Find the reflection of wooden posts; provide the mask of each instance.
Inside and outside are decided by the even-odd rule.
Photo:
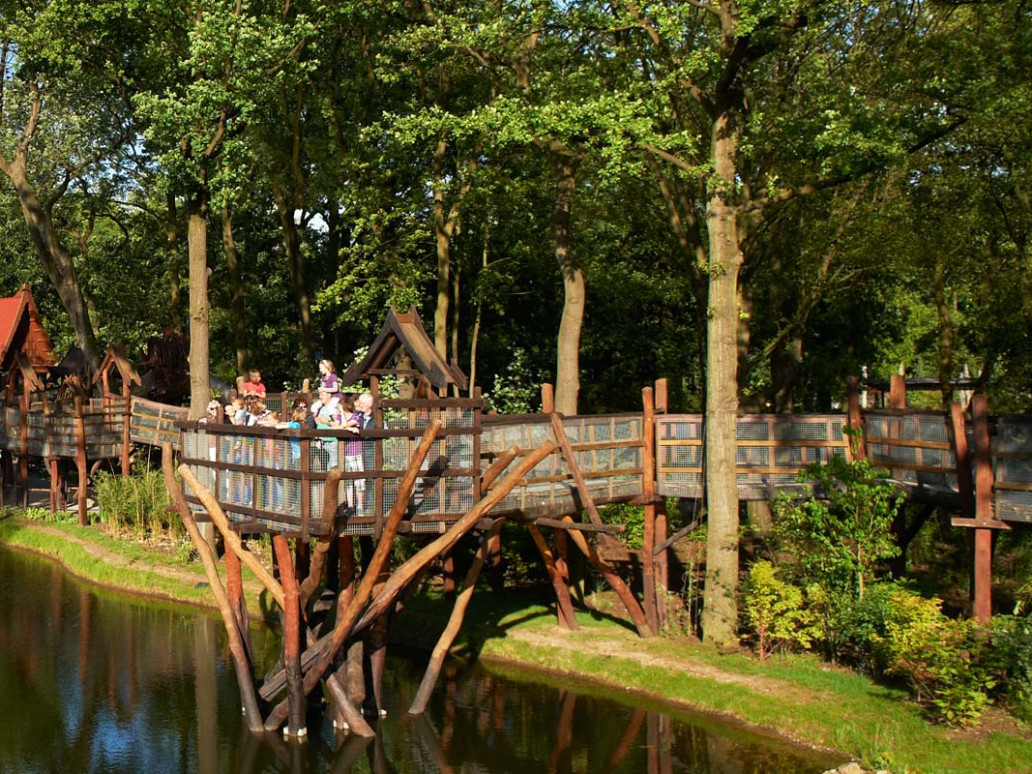
[[[847,379],[847,421],[849,429],[855,433],[848,450],[849,458],[866,459],[866,446],[864,434],[863,416],[861,409],[858,378],[850,375]]]
[[[201,536],[183,493],[175,479],[171,444],[165,442],[162,448],[162,468],[167,489],[203,563],[208,580],[227,631],[230,651],[233,658],[238,685],[240,689],[244,715],[249,729],[255,733],[263,729],[255,691],[252,668],[242,635],[217,571],[213,552],[205,539]]]
[[[667,617],[667,594],[669,587],[668,547],[664,547],[655,553],[655,567],[657,594],[660,603],[658,607],[658,626],[665,627]],[[657,481],[655,512],[655,540],[657,545],[664,546],[668,536],[668,525],[666,507],[666,498],[659,494]],[[666,378],[655,381],[655,414],[665,414],[669,413],[668,382]],[[653,459],[654,470],[658,470],[658,445],[654,445]],[[655,440],[655,432],[651,435]]]
[[[652,388],[647,387],[642,390],[643,406],[643,418],[642,431],[644,446],[642,452],[642,496],[645,501],[644,508],[643,542],[641,555],[642,562],[644,610],[650,629],[654,632],[659,630],[655,562],[656,535],[655,530],[656,509],[654,500],[655,494],[655,410]]]

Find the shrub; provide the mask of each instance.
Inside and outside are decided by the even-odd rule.
[[[808,648],[812,642],[814,618],[813,614],[804,608],[804,596],[801,589],[778,578],[776,569],[769,561],[758,561],[750,569],[744,597],[744,611],[749,625],[756,632],[757,648],[761,661],[765,660],[779,647],[794,645],[803,648]]]
[[[1032,620],[1023,617],[995,616],[990,625],[986,650],[991,669],[1000,676],[999,683],[1001,697],[1015,715],[1026,722],[1032,722]]]
[[[863,599],[865,587],[872,581],[877,563],[898,553],[891,531],[892,522],[904,496],[866,460],[849,461],[835,455],[824,465],[811,465],[800,476],[799,481],[813,481],[820,496],[812,496],[796,501],[783,492],[772,503],[775,515],[774,534],[779,546],[791,554],[794,579],[803,586],[818,582],[831,593],[844,592],[859,599]]]
[[[126,477],[102,472],[96,474],[95,483],[98,507],[102,519],[118,529],[127,529],[139,535],[149,533],[156,534],[166,529],[174,536],[182,536],[184,529],[177,519],[170,519],[166,507],[170,503],[162,474],[156,471]]]
[[[973,621],[950,619],[941,612],[941,600],[924,598],[903,589],[897,589],[889,596],[884,635],[872,635],[872,641],[887,673],[902,676],[918,701],[927,708],[934,719],[953,725],[966,725],[975,721],[990,702],[990,691],[997,685],[991,664],[987,658],[986,638]]]

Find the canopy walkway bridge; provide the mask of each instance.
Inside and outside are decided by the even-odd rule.
[[[391,315],[368,356],[343,376],[345,384],[367,379],[376,395],[382,375],[419,376],[424,395],[402,399],[377,399],[375,428],[361,432],[253,427],[187,420],[187,410],[131,395],[136,374],[120,355],[111,352],[91,386],[71,383],[49,392],[24,362],[10,370],[0,410],[3,492],[27,493],[29,460],[42,461],[51,473],[51,508],[62,507],[63,470],[74,466],[78,511],[85,524],[86,487],[94,465],[117,460],[127,473],[133,444],[163,447],[166,483],[204,561],[229,634],[247,722],[253,731],[286,727],[291,734],[304,733],[304,696],[325,680],[337,721],[358,733],[373,733],[357,704],[378,699],[375,665],[371,698],[348,673],[355,663],[348,650],[357,642],[381,657],[388,614],[434,561],[445,559],[465,534],[480,534],[480,548],[457,597],[454,614],[435,652],[411,711],[422,712],[481,570],[498,560],[499,529],[506,520],[527,525],[556,591],[559,624],[575,628],[566,553],[571,540],[617,592],[641,635],[655,634],[662,620],[668,549],[682,534],[667,535],[664,502],[669,497],[702,499],[704,491],[704,417],[667,413],[665,382],[644,390],[642,412],[564,417],[552,412],[547,390],[541,415],[487,415],[481,399],[438,397],[465,377],[437,358],[414,312]],[[741,500],[769,500],[780,491],[808,486],[798,476],[811,464],[860,453],[886,470],[911,499],[955,512],[954,523],[976,529],[976,615],[987,616],[991,531],[1032,522],[1032,416],[989,416],[985,399],[976,395],[969,418],[957,405],[947,412],[904,408],[861,411],[854,389],[848,412],[816,415],[742,415],[738,422],[738,487]],[[286,637],[281,669],[255,685],[240,576],[242,563],[250,567],[283,611]],[[645,545],[641,553],[641,603],[605,556],[604,543],[586,540],[585,533],[617,533],[623,527],[601,521],[597,505],[634,502],[646,509]],[[241,542],[240,535],[272,533],[278,577],[270,575]],[[211,520],[224,537],[227,585],[221,585],[211,544],[197,532],[196,522]],[[393,570],[388,565],[393,537],[404,532],[418,539],[419,552]],[[268,395],[267,406],[285,416],[297,395]],[[337,590],[330,604],[319,607],[315,593],[320,584]],[[355,566],[354,538],[367,540],[361,570]],[[358,455],[364,462],[359,471],[332,464]],[[263,718],[259,705],[287,695]],[[554,548],[541,535],[543,525],[556,530]],[[323,581],[332,549],[340,556]],[[179,457],[181,484],[174,475],[173,454]]]

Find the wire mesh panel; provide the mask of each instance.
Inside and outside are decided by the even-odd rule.
[[[131,407],[130,437],[133,442],[158,446],[165,442],[177,444],[179,440],[179,430],[174,423],[178,421],[186,421],[188,414],[188,409],[184,407],[171,406],[133,396]]]
[[[849,446],[843,428],[846,418],[842,415],[764,415],[739,416],[736,426],[737,447],[736,452],[737,483],[740,497],[752,499],[770,497],[776,489],[798,485],[798,474],[811,464],[827,462],[833,455],[847,455]],[[699,498],[704,492],[704,423],[701,415],[667,415],[656,417],[657,487],[660,495]]]
[[[1032,417],[1012,416],[1002,416],[997,419],[997,430],[993,465],[994,471],[994,491],[995,519],[1032,524]]]
[[[873,411],[865,414],[867,457],[877,465],[890,469],[892,478],[915,489],[933,492],[937,490],[957,491],[956,460],[951,440],[950,419],[946,412],[909,411],[905,413],[901,411]]]
[[[563,418],[562,423],[577,466],[594,501],[599,504],[627,500],[642,493],[643,418],[640,414],[622,415],[577,416]],[[494,509],[499,513],[547,507],[556,511],[575,512],[583,507],[562,454],[558,449],[536,465],[524,478]],[[486,420],[481,438],[481,451],[487,464],[510,447],[516,447],[525,453],[539,446],[551,437],[551,420],[548,416],[534,415],[523,417],[492,417]]]

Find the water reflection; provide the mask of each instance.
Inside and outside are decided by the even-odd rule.
[[[368,741],[333,731],[331,718],[310,714],[308,743],[287,742],[276,734],[256,737],[245,730],[221,621],[206,613],[138,602],[110,594],[95,594],[46,561],[0,549],[0,770],[6,774],[37,772],[198,772],[334,772],[419,774],[423,772],[554,772],[558,774],[609,772],[756,774],[763,772],[819,772],[834,761],[799,757],[799,751],[746,738],[727,729],[703,726],[537,682],[448,664],[425,715],[414,717],[404,714],[418,689],[423,663],[391,657],[383,686],[388,717],[379,723],[377,737]],[[257,664],[272,664],[279,646],[273,638],[256,629],[252,638]]]

